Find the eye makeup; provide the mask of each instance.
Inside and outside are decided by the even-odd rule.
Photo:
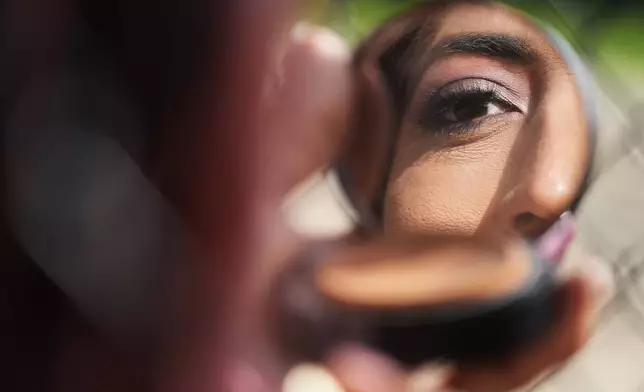
[[[488,79],[480,78],[465,78],[450,82],[438,88],[429,91],[422,103],[415,122],[425,131],[436,136],[445,136],[469,134],[477,131],[490,121],[499,119],[504,116],[520,114],[527,114],[527,100],[521,98],[519,93],[501,84]]]

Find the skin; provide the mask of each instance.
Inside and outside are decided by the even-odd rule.
[[[532,237],[541,233],[567,209],[577,196],[588,165],[589,141],[585,117],[574,79],[541,30],[518,14],[501,6],[460,5],[453,8],[439,20],[437,35],[425,45],[430,47],[446,38],[473,33],[495,33],[524,38],[537,54],[533,64],[523,65],[481,56],[456,54],[442,57],[427,69],[416,87],[403,119],[385,200],[384,226],[387,233],[398,235],[443,233],[471,235],[492,230]],[[488,117],[476,132],[464,137],[454,146],[453,141],[431,136],[412,120],[422,109],[421,102],[425,93],[454,79],[482,77],[505,84],[519,93],[515,102],[521,110]]]
[[[510,249],[519,237],[533,238],[543,233],[576,200],[589,164],[589,140],[585,116],[574,78],[541,29],[518,13],[498,5],[456,4],[426,22],[436,28],[435,34],[421,44],[428,51],[447,39],[472,34],[491,33],[520,38],[529,45],[534,57],[528,64],[482,55],[458,53],[441,56],[423,71],[403,111],[384,200],[383,227],[387,238],[431,240],[437,236],[489,238],[502,249]],[[403,261],[403,256],[373,263],[337,263],[324,267],[318,277],[318,283],[325,295],[354,305],[386,307],[432,302],[436,299],[481,298],[503,285],[492,285],[476,293],[471,284],[457,285],[458,274],[440,270],[442,264],[459,268],[459,251],[441,246],[432,249],[442,255],[443,264],[427,258],[415,264]],[[581,277],[562,283],[562,305],[560,322],[555,330],[534,347],[512,359],[499,364],[483,364],[474,368],[456,368],[432,390],[499,391],[513,390],[565,360],[583,344],[588,330],[591,299],[587,285]],[[464,78],[483,78],[514,90],[512,109],[496,108],[494,114],[481,119],[476,130],[463,135],[436,135],[416,121],[422,114],[428,92]],[[371,389],[352,386],[349,390],[404,390],[402,371],[390,372],[396,365],[379,354],[355,346],[337,356],[331,367],[341,364],[336,373],[350,385],[369,385]],[[375,371],[366,372],[361,379],[342,370],[347,362],[371,361],[383,365],[382,374],[397,374],[388,379],[390,384],[373,382]],[[438,293],[413,287],[411,276],[422,275],[434,283],[447,279],[449,289]],[[495,262],[502,266],[495,272],[510,271],[508,266],[528,260],[510,252],[502,252]],[[368,51],[381,45],[387,35],[387,27],[365,44]],[[517,268],[503,278],[511,283],[525,271]],[[373,183],[362,188],[366,197],[373,200],[375,193]],[[370,108],[374,114],[385,109],[375,104]],[[400,28],[400,23],[393,22],[389,27],[390,32]],[[364,166],[380,167],[375,159]],[[363,63],[362,69],[373,69]]]
[[[74,323],[60,341],[60,352],[53,370],[52,389],[71,391],[101,390],[140,391],[197,391],[228,390],[234,392],[270,390],[271,383],[281,375],[241,349],[237,342],[244,342],[261,352],[258,336],[264,320],[259,317],[251,330],[240,327],[257,317],[251,303],[261,302],[263,291],[258,288],[271,279],[266,271],[287,263],[306,243],[289,231],[279,213],[280,197],[292,183],[331,158],[338,129],[346,120],[348,103],[336,106],[351,94],[344,87],[349,74],[344,62],[324,51],[314,51],[314,40],[299,40],[292,50],[308,56],[293,56],[285,72],[287,82],[271,92],[267,100],[264,80],[275,64],[267,53],[269,36],[284,27],[289,2],[274,2],[267,8],[259,8],[261,2],[237,1],[224,14],[232,24],[208,23],[209,28],[222,28],[209,34],[222,39],[203,49],[216,55],[202,69],[214,71],[198,76],[201,86],[227,86],[215,89],[190,89],[196,95],[181,113],[171,112],[179,118],[170,124],[180,128],[182,146],[175,146],[183,159],[167,159],[178,167],[166,173],[187,196],[181,214],[193,219],[196,229],[208,245],[199,261],[180,263],[174,275],[180,283],[167,289],[171,325],[158,325],[169,334],[150,357],[119,349],[129,343],[101,333],[100,326],[91,327],[82,322]],[[523,384],[549,366],[567,358],[583,343],[589,296],[585,280],[573,278],[562,286],[562,315],[558,327],[537,347],[507,363],[491,364],[475,369],[459,369],[447,382],[469,391],[504,391]],[[407,376],[388,358],[363,348],[341,347],[327,365],[344,389],[350,391],[406,391]],[[315,77],[303,100],[295,87],[303,81],[294,75],[318,75],[320,70],[328,71],[323,78]],[[457,258],[448,250],[437,248],[425,250],[425,258],[446,263]],[[122,12],[134,12],[133,16],[151,16],[143,3],[130,1]],[[376,255],[368,247],[350,257],[361,261]],[[137,42],[137,31],[124,31],[128,42]],[[404,260],[410,255],[394,248],[395,259]],[[141,64],[163,64],[163,56]],[[154,26],[168,26],[160,22],[145,30],[155,32]],[[302,135],[302,124],[310,124],[306,134]],[[274,157],[272,165],[266,165],[267,156]],[[301,156],[292,158],[292,151],[301,151]],[[296,140],[296,145],[287,145],[284,140]],[[267,132],[279,137],[266,139]],[[239,26],[244,26],[244,34],[238,34]],[[216,58],[227,58],[226,62],[215,62]],[[269,353],[269,361],[275,359],[274,353]],[[83,316],[74,314],[74,320]]]
[[[515,11],[496,5],[457,4],[449,7],[430,21],[436,33],[422,42],[421,47],[428,52],[448,40],[473,34],[499,34],[522,39],[534,57],[525,62],[469,53],[442,53],[423,71],[403,112],[384,199],[383,227],[386,237],[399,239],[445,237],[486,237],[497,246],[506,238],[519,237],[533,238],[543,233],[576,200],[589,163],[589,136],[581,100],[572,74],[540,28]],[[338,262],[327,267],[319,280],[321,288],[332,298],[349,297],[357,304],[376,304],[375,295],[384,303],[432,302],[438,300],[423,286],[427,279],[450,282],[452,295],[440,299],[463,298],[465,291],[474,297],[489,295],[504,286],[509,293],[516,285],[509,284],[487,285],[486,292],[472,292],[470,284],[456,282],[449,273],[437,274],[431,261],[412,268],[398,261],[390,261],[384,270],[379,262],[356,271]],[[456,134],[437,134],[432,124],[420,123],[416,120],[429,110],[425,103],[428,92],[462,83],[483,83],[508,94],[512,107],[493,106],[485,114],[475,118],[479,123],[473,130]],[[505,262],[493,264],[500,269],[491,274],[502,276],[504,271],[513,270],[512,274],[505,274],[507,282],[521,281],[526,269],[509,267],[517,263],[516,258],[502,257]],[[415,286],[409,276],[417,273],[424,268],[425,278]],[[377,34],[365,46],[378,47],[380,38]],[[385,269],[389,279],[377,278]],[[410,62],[423,61],[417,54]],[[449,107],[447,115],[454,116],[454,109]],[[372,107],[372,112],[382,111],[382,108]],[[416,295],[402,295],[409,291]]]

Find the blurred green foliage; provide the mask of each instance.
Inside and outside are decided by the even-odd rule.
[[[416,0],[402,0],[398,1],[384,0],[371,0],[367,1],[353,0],[332,2],[330,7],[331,25],[347,39],[352,44],[356,44],[376,27],[385,21],[398,14],[413,7],[423,1]]]
[[[353,44],[357,42],[381,23],[390,18],[421,3],[425,3],[429,0],[335,0],[328,3],[327,23],[338,31]],[[523,11],[529,15],[556,28],[569,39],[573,39],[572,25],[578,24],[580,19],[584,18],[597,7],[592,4],[602,0],[589,1],[583,7],[576,7],[564,15],[561,8],[556,9],[547,1],[533,1],[509,0],[504,2]]]
[[[644,54],[644,24],[641,19],[644,15],[644,7],[631,5],[627,8],[615,4],[614,10],[610,8],[611,0],[558,1],[524,0],[507,0],[502,2],[523,11],[541,22],[554,27],[577,46],[589,47],[618,56],[625,54],[639,58]],[[341,33],[350,43],[355,44],[382,22],[416,5],[430,0],[330,0],[326,2],[325,22]],[[589,18],[600,16],[591,25],[587,24]]]
[[[421,0],[337,0],[329,2],[326,18],[328,23],[354,45],[378,25],[394,16],[419,4],[428,2]],[[566,35],[570,37],[571,33],[560,12],[551,7],[548,2],[540,1],[505,1],[513,6],[524,11],[531,16],[548,23],[559,29]]]

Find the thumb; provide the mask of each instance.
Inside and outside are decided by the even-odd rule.
[[[398,366],[394,361],[383,355],[366,347],[354,344],[347,344],[334,350],[330,356],[328,361],[328,365],[331,370],[341,382],[348,392],[403,392],[407,390],[406,385],[406,375]]]
[[[321,365],[305,364],[294,367],[285,377],[282,392],[406,392],[404,376],[397,367],[385,357],[359,346],[348,345],[334,351],[325,367]]]
[[[352,76],[350,70],[351,52],[349,47],[340,36],[327,28],[313,27],[304,23],[299,23],[294,27],[289,41],[282,50],[281,59],[273,75],[272,82],[267,88],[264,111],[267,128],[264,144],[266,148],[266,176],[271,176],[273,186],[277,187],[277,193],[281,196],[315,171],[328,165],[340,148],[350,122],[353,98],[352,91]]]
[[[447,392],[447,384],[450,378],[450,371],[447,367],[432,365],[421,367],[411,373],[406,371],[390,358],[368,348],[356,345],[347,345],[335,351],[328,362],[329,368],[335,375],[347,392]]]

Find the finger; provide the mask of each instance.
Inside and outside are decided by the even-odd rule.
[[[592,293],[591,284],[587,278],[578,276],[570,279],[562,287],[560,297],[562,302],[559,321],[551,333],[537,345],[525,351],[517,357],[496,366],[490,366],[478,368],[460,369],[449,384],[459,389],[475,392],[499,392],[512,390],[528,383],[550,368],[563,362],[579,350],[587,339],[590,326],[590,317],[592,310]]]
[[[239,331],[244,331],[249,337],[242,340],[257,351],[259,346],[270,346],[265,309],[267,293],[276,273],[290,263],[295,261],[303,246],[301,239],[288,227],[279,207],[286,192],[309,174],[329,161],[337,144],[338,129],[343,131],[342,120],[336,120],[347,116],[348,93],[347,89],[349,50],[340,38],[328,30],[301,23],[294,28],[284,45],[275,45],[273,62],[269,62],[268,79],[260,113],[265,128],[261,135],[260,154],[263,163],[261,171],[263,191],[257,195],[263,198],[256,214],[256,238],[257,260],[244,287],[244,294],[236,308],[243,309],[239,314]]]
[[[341,383],[347,392],[446,392],[450,391],[447,386],[451,370],[446,366],[432,364],[418,368],[409,374],[390,358],[378,352],[363,346],[351,344],[336,349],[328,362],[329,368]]]
[[[423,366],[413,371],[409,376],[407,382],[407,392],[458,392],[448,386],[450,378],[453,373],[453,368],[445,365],[432,364],[425,366]]]
[[[348,127],[352,104],[352,79],[350,73],[350,51],[348,45],[336,34],[328,29],[316,27],[303,23],[298,23],[292,31],[290,39],[278,68],[270,79],[266,97],[265,120],[268,125],[264,137],[266,164],[265,170],[277,197],[281,197],[293,187],[315,171],[329,164],[338,148]]]
[[[347,115],[347,81],[349,50],[341,39],[326,29],[316,28],[303,24],[297,24],[284,47],[276,46],[269,57],[267,69],[268,85],[263,97],[260,113],[265,128],[260,137],[260,156],[264,163],[261,169],[262,185],[265,191],[257,194],[262,198],[255,216],[255,235],[256,262],[243,286],[244,291],[236,304],[236,332],[245,335],[242,346],[246,356],[252,357],[263,373],[275,368],[282,370],[282,365],[276,359],[270,365],[266,359],[273,349],[266,322],[265,299],[275,273],[295,259],[303,246],[298,236],[289,229],[280,213],[279,204],[284,193],[316,168],[323,165],[330,160],[338,129],[343,129],[340,118]],[[337,111],[345,111],[343,115],[338,115]]]
[[[592,255],[588,253],[587,249],[579,243],[572,243],[564,260],[558,271],[563,277],[569,277],[574,275],[583,274],[589,278],[593,293],[594,309],[593,314],[596,315],[607,305],[616,293],[615,278],[612,270],[607,262],[597,255]]]
[[[385,356],[377,352],[363,346],[351,344],[343,346],[334,350],[328,361],[329,368],[348,392],[403,392],[407,390],[407,377],[403,370],[394,362]]]
[[[225,377],[224,380],[225,392],[268,392],[274,390],[269,382],[264,375],[260,373],[258,369],[251,364],[242,360],[237,361],[232,361],[224,370]]]

